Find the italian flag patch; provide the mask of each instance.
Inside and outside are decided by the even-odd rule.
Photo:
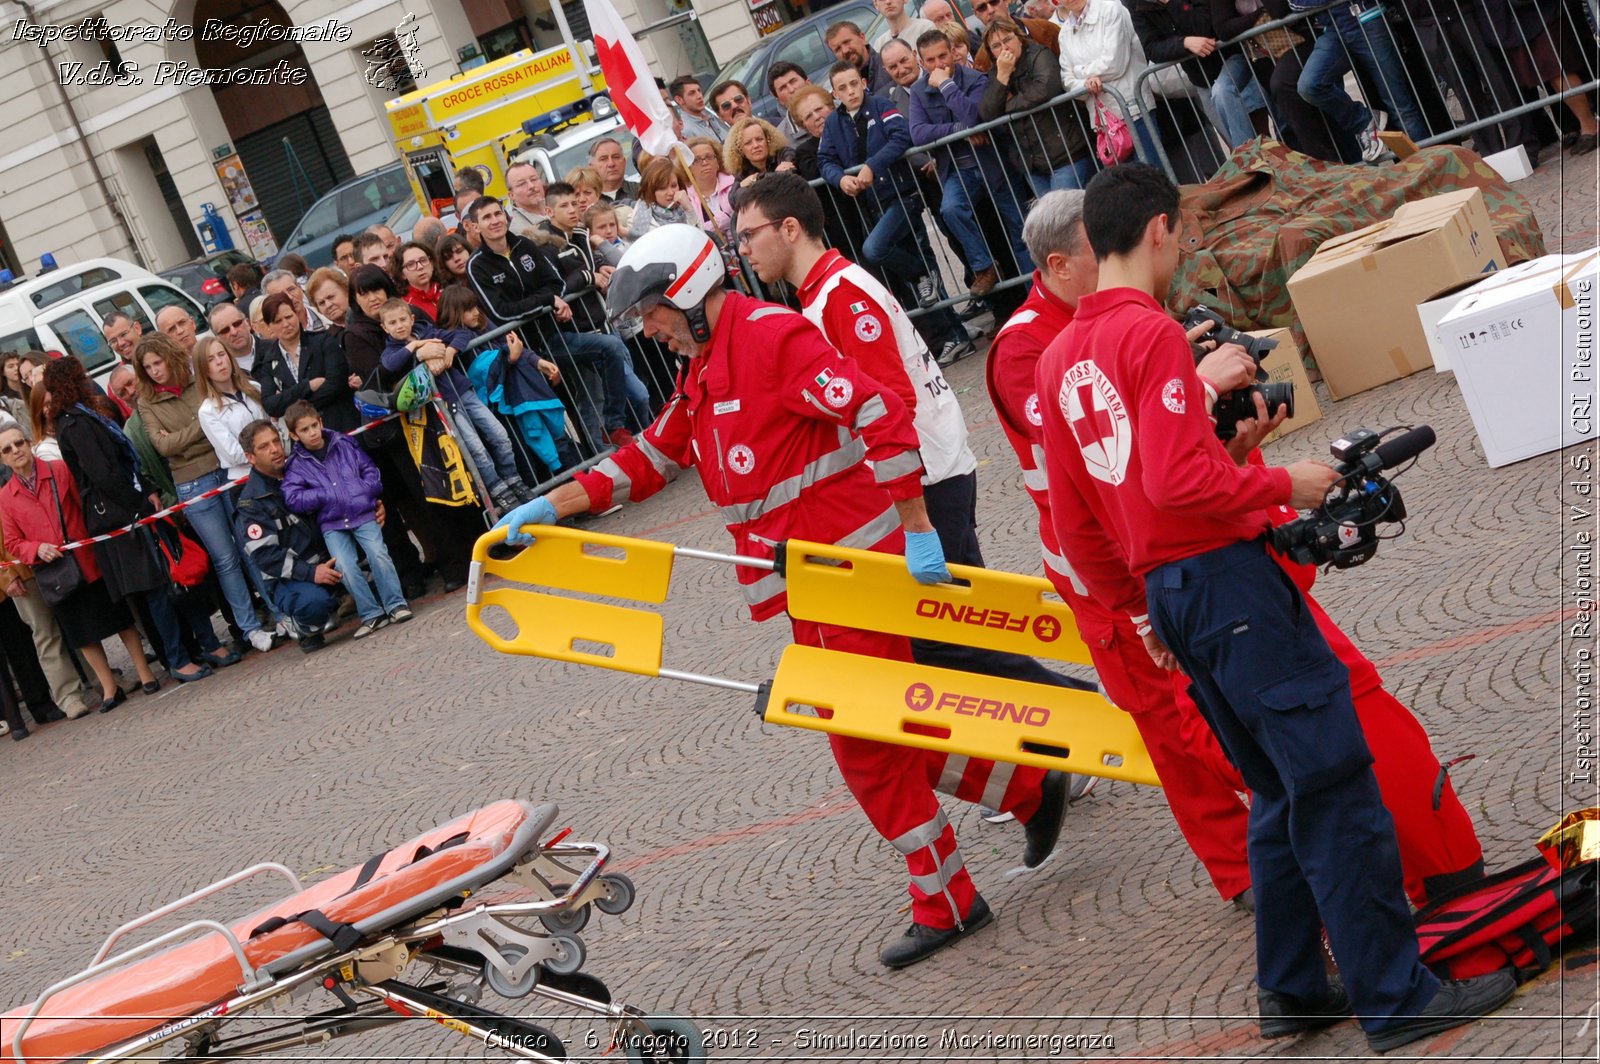
[[[849,306],[849,312],[853,314],[859,314],[863,312],[867,309],[867,304],[864,302],[855,302]]]
[[[823,369],[814,379],[814,383],[819,387],[825,387],[834,376],[831,370]]]

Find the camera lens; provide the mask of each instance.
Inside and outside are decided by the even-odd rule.
[[[1292,382],[1268,383],[1258,385],[1269,415],[1274,415],[1280,405],[1287,406],[1287,415],[1290,419],[1295,416],[1294,395],[1294,386]]]

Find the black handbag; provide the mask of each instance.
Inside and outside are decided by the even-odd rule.
[[[71,552],[65,552],[59,557],[47,563],[38,563],[33,566],[35,580],[46,603],[53,607],[58,606],[86,584],[82,571]],[[63,538],[67,537],[65,521],[54,477],[51,477],[51,486]]]

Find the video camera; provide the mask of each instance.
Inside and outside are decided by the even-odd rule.
[[[1224,441],[1234,438],[1239,420],[1256,417],[1254,395],[1261,394],[1270,417],[1280,405],[1286,406],[1289,418],[1295,415],[1293,382],[1273,383],[1261,366],[1264,359],[1277,345],[1277,341],[1267,338],[1250,336],[1231,327],[1215,312],[1202,306],[1196,306],[1189,311],[1182,322],[1186,331],[1209,321],[1213,326],[1203,339],[1216,341],[1217,345],[1232,343],[1244,348],[1257,365],[1255,383],[1218,396],[1212,410],[1217,436]],[[1197,356],[1197,363],[1203,356]]]
[[[1379,523],[1405,522],[1406,512],[1399,490],[1379,472],[1415,458],[1437,441],[1433,428],[1423,424],[1382,443],[1382,435],[1362,428],[1349,433],[1330,444],[1330,453],[1339,463],[1335,495],[1314,512],[1271,530],[1272,548],[1296,563],[1348,568],[1364,563],[1375,554],[1380,537],[1376,534]]]

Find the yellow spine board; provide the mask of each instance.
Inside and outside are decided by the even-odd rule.
[[[766,722],[948,753],[1061,770],[1156,786],[1161,783],[1131,717],[1096,693],[929,667],[791,644],[783,652],[764,713]]]
[[[786,580],[789,613],[800,619],[1014,653],[1091,666],[1090,654],[1078,633],[1070,607],[1046,597],[1055,595],[1052,586],[1043,578],[957,565],[950,566],[953,576],[969,581],[971,586],[918,584],[909,574],[902,556],[792,540],[786,543]]]

